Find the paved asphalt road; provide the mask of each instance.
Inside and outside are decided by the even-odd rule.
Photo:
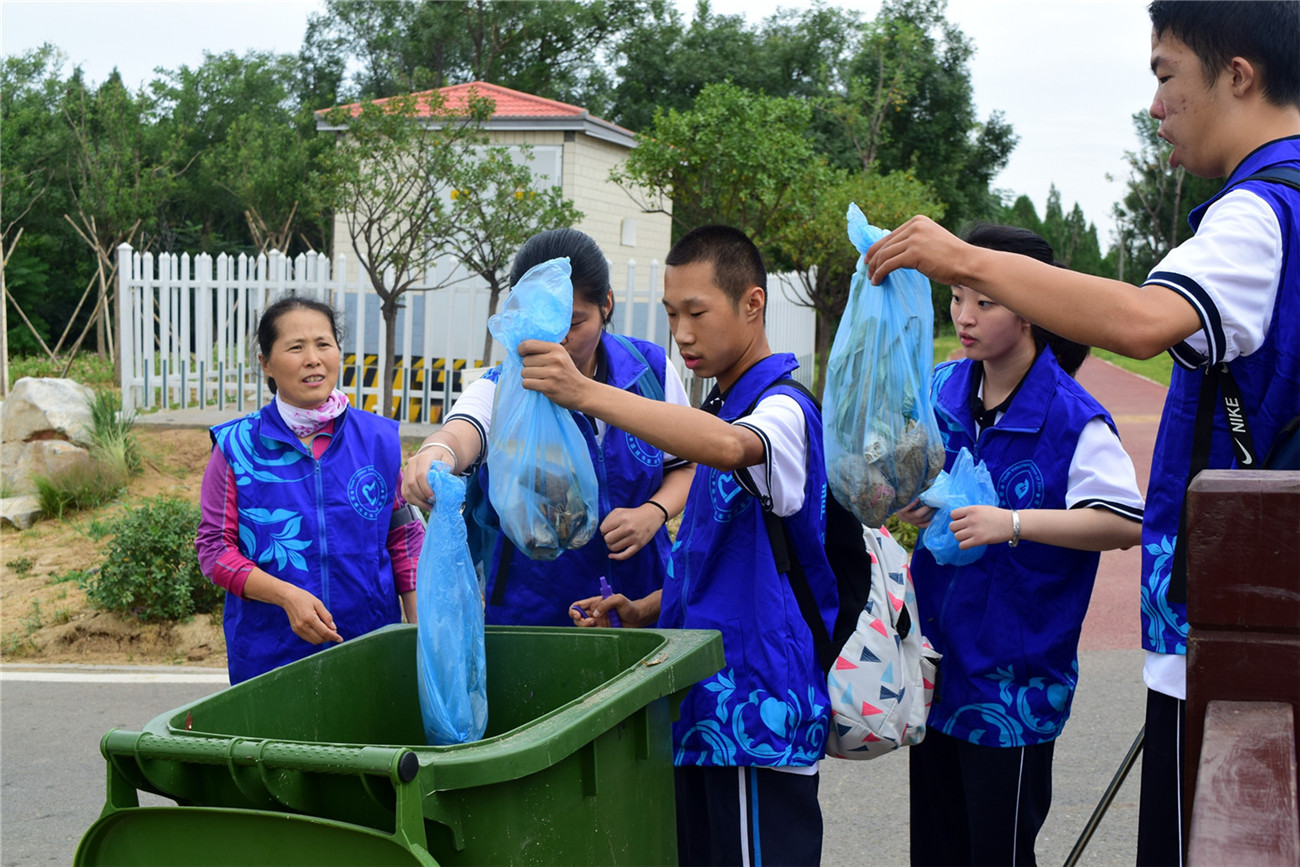
[[[70,865],[80,838],[97,817],[104,803],[105,763],[97,748],[102,734],[115,727],[138,730],[151,718],[224,688],[224,673],[187,669],[142,669],[131,675],[119,670],[104,671],[0,666],[0,701],[4,702],[0,736],[0,865]],[[1054,805],[1037,847],[1040,864],[1063,863],[1133,738],[1141,718],[1140,651],[1086,651],[1081,658],[1081,679],[1072,719],[1056,748]],[[822,801],[825,820],[824,863],[827,867],[869,864],[884,867],[908,863],[907,758],[905,751],[862,762],[828,760],[822,764]],[[1136,769],[1123,788],[1080,863],[1088,865],[1130,865],[1134,861],[1136,826]],[[169,804],[165,799],[142,795],[143,806]],[[186,677],[207,678],[202,682],[184,682]]]
[[[0,670],[0,865],[69,865],[81,834],[95,821],[104,801],[105,764],[97,749],[101,736],[114,726],[137,730],[151,718],[224,687],[223,673],[185,668],[89,671],[5,665]],[[1142,653],[1138,648],[1137,551],[1104,553],[1081,644],[1080,679],[1071,719],[1055,753],[1053,806],[1037,845],[1038,861],[1046,866],[1063,863],[1140,727],[1145,693],[1141,680]],[[824,865],[901,865],[907,863],[907,756],[893,754],[864,762],[829,760],[822,764],[822,802],[825,821]],[[1080,371],[1079,380],[1111,410],[1144,489],[1164,388],[1092,358]],[[1081,860],[1084,865],[1131,865],[1135,860],[1138,762]],[[219,420],[174,414],[142,418],[149,423],[206,425]],[[167,682],[178,678],[207,678],[198,682]],[[169,803],[145,796],[144,803]],[[427,431],[402,431],[416,436]]]

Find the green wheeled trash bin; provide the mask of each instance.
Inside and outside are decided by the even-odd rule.
[[[307,865],[344,864],[676,864],[676,850],[670,726],[685,691],[723,666],[721,635],[715,631],[509,627],[486,627],[489,723],[483,740],[458,746],[426,746],[418,697],[415,626],[395,626],[352,640],[161,715],[138,732],[110,731],[100,744],[107,763],[107,800],[101,816],[80,841],[75,864]],[[139,807],[138,790],[175,799],[175,807]]]

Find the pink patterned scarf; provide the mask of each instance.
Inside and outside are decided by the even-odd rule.
[[[276,398],[276,406],[283,420],[299,438],[309,437],[319,432],[331,421],[343,413],[350,406],[346,394],[339,389],[335,389],[323,404],[313,408],[302,408],[287,404],[277,393]]]

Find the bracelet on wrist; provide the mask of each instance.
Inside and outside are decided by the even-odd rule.
[[[443,442],[436,441],[422,445],[415,453],[412,457],[417,456],[426,450],[436,447],[440,448],[446,451],[451,458],[450,466],[452,474],[456,474],[457,469],[459,465],[459,460],[457,454],[451,446]]]
[[[1019,542],[1021,529],[1020,518],[1017,510],[1011,509],[1012,525],[1012,536],[1008,543],[1009,547],[1016,548]]]
[[[669,513],[665,507],[653,499],[649,499],[644,503],[653,506],[659,510],[663,515],[663,519],[665,524],[669,521]]]

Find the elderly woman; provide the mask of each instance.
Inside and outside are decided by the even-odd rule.
[[[336,388],[341,356],[335,313],[332,307],[310,299],[288,297],[266,308],[258,327],[259,360],[275,400],[243,418],[213,427],[214,448],[201,488],[202,517],[195,544],[203,574],[228,591],[224,619],[230,682],[237,683],[342,641],[390,624],[415,620],[415,569],[424,534],[419,514],[401,498],[401,451],[397,422],[349,407],[347,396]]]

